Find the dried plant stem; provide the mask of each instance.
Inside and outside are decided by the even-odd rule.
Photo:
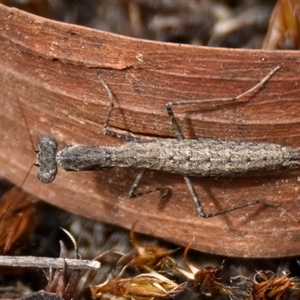
[[[101,265],[99,261],[85,260],[75,259],[53,258],[43,257],[21,256],[0,256],[0,266],[21,267],[26,267],[49,268],[63,268],[66,264],[69,269],[86,270],[95,270],[99,269]]]

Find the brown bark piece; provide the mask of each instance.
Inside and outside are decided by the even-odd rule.
[[[124,130],[159,137],[174,137],[164,104],[171,100],[228,97],[236,95],[255,85],[277,65],[282,67],[261,90],[239,103],[224,103],[212,102],[176,109],[186,138],[199,138],[204,137],[237,140],[274,142],[293,147],[300,147],[299,51],[272,51],[220,49],[154,42],[130,38],[72,25],[52,21],[0,5],[1,32],[0,37],[0,86],[0,150],[1,176],[19,185],[32,165],[36,160],[18,104],[19,99],[35,142],[41,133],[52,133],[58,140],[60,149],[67,144],[81,143],[91,145],[120,145],[123,141],[102,135],[102,128],[109,103],[108,96],[96,74],[101,75],[112,91],[119,105],[114,111],[110,124]],[[300,254],[300,224],[273,208],[258,205],[209,219],[200,218],[182,177],[178,175],[148,171],[139,186],[140,191],[154,189],[159,186],[170,186],[172,193],[166,200],[157,192],[144,195],[136,199],[128,199],[127,194],[138,171],[118,168],[95,172],[68,173],[61,169],[54,182],[47,185],[38,181],[34,167],[24,185],[25,190],[56,206],[93,219],[130,228],[135,220],[139,220],[136,230],[185,246],[194,238],[192,248],[207,252],[233,256],[254,257],[276,257]],[[206,178],[191,178],[207,213],[255,199],[260,199],[279,204],[300,219],[299,190],[299,170],[251,174],[242,177]]]

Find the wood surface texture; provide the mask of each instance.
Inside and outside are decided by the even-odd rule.
[[[81,143],[91,145],[120,145],[124,141],[103,135],[102,129],[110,99],[98,78],[99,74],[111,89],[118,103],[113,113],[110,124],[120,129],[154,137],[175,137],[165,109],[165,103],[172,100],[202,99],[235,96],[255,85],[277,65],[282,67],[261,90],[235,103],[208,102],[175,109],[186,138],[207,138],[280,143],[285,146],[300,147],[300,56],[298,51],[271,51],[222,49],[163,43],[130,38],[41,18],[18,10],[0,5],[0,166],[0,176],[20,186],[30,167],[36,160],[18,102],[20,102],[36,147],[38,136],[44,133],[51,133],[57,138],[60,150],[67,144]],[[167,173],[147,171],[139,187],[140,192],[163,186],[170,186],[171,194],[163,199],[160,192],[149,193],[134,199],[128,198],[127,194],[137,174],[138,170],[116,168],[95,172],[67,173],[61,168],[53,184],[42,184],[36,177],[37,169],[33,166],[23,188],[27,191],[47,202],[64,209],[96,220],[130,228],[134,221],[138,220],[136,230],[185,246],[193,240],[192,248],[207,252],[231,256],[250,257],[280,257],[300,254],[300,224],[274,208],[257,205],[209,219],[199,217],[182,176]],[[213,178],[191,178],[206,211],[211,212],[230,207],[239,203],[259,199],[278,204],[300,219],[300,169],[266,172],[235,177]]]

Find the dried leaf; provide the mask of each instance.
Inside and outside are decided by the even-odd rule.
[[[35,207],[33,199],[29,194],[25,193],[22,189],[14,187],[4,194],[1,200],[0,205],[0,248],[3,253],[7,253],[13,246],[32,230],[35,224],[34,213],[35,211]]]
[[[262,46],[263,49],[300,49],[300,2],[293,0],[278,0],[270,19],[268,31]]]

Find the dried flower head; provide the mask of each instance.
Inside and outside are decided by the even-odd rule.
[[[187,271],[179,267],[174,266],[175,271],[176,270],[187,278],[191,280],[191,283],[195,292],[210,297],[218,294],[229,295],[230,293],[226,287],[220,282],[222,273],[222,267],[214,267],[208,266],[203,269],[199,269],[192,264],[192,263],[188,261],[187,257],[187,253],[191,245],[191,242],[185,249],[183,256],[184,261],[190,271]]]
[[[288,299],[290,300],[295,299],[299,299],[300,295],[300,283],[298,278],[298,280],[294,277],[288,277],[288,274],[283,274],[280,276],[276,276],[273,272],[269,271],[258,271],[254,277],[253,283],[251,287],[252,300],[279,300]]]
[[[130,233],[130,237],[132,245],[135,250],[135,253],[130,264],[134,265],[139,269],[150,272],[153,270],[162,270],[163,268],[172,266],[176,264],[174,260],[170,256],[175,250],[170,250],[162,247],[151,245],[143,245],[138,242],[135,236],[135,232],[134,231],[137,221],[133,223]]]
[[[141,274],[131,278],[117,278],[110,280],[98,285],[91,286],[91,292],[94,299],[112,299],[113,297],[117,297],[120,299],[124,299],[149,300],[155,298],[159,298],[176,295],[174,294],[181,289],[181,285],[179,285],[162,275],[154,271],[150,272],[152,273]]]
[[[66,262],[63,269],[57,269],[54,273],[49,276],[47,285],[44,290],[51,293],[55,293],[61,295],[64,300],[69,300],[73,299],[73,298],[76,293],[77,287],[81,277],[82,273],[80,270],[73,270],[71,273]],[[66,230],[62,229],[68,236],[74,244],[75,252],[75,259],[79,259],[77,244],[73,236]],[[64,243],[60,240],[60,248],[61,246],[60,255],[61,258],[66,258],[68,254],[67,250]]]

